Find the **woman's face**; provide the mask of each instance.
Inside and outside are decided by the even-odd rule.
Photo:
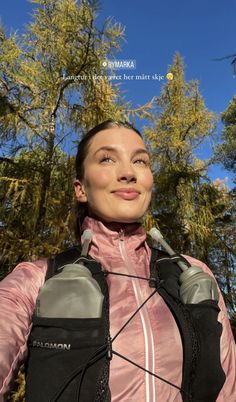
[[[82,181],[76,180],[75,185],[75,190],[77,198],[79,202],[88,202],[91,213],[103,220],[111,223],[111,221],[128,223],[138,221],[145,213],[150,203],[153,179],[149,164],[149,156],[143,141],[141,137],[134,131],[127,128],[114,127],[99,132],[92,138],[87,155],[84,162],[84,177]]]

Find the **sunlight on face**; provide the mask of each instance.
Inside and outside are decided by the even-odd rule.
[[[75,187],[77,198],[80,202],[88,202],[91,213],[105,221],[111,221],[128,223],[138,221],[145,213],[150,203],[153,179],[149,164],[149,156],[142,138],[133,130],[126,128],[116,127],[104,130],[96,134],[91,141],[88,153],[84,162],[84,178],[82,182],[82,189],[85,195],[82,199],[80,196],[80,186]]]

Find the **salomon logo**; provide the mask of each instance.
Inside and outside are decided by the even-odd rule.
[[[45,342],[34,340],[32,346],[35,347],[45,348],[52,349],[69,350],[70,350],[71,346],[70,344],[55,343]]]

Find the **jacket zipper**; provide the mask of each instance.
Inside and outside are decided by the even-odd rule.
[[[145,348],[145,369],[155,373],[155,357],[154,340],[152,328],[150,319],[146,305],[139,311],[139,312],[142,325],[143,329]],[[137,275],[136,271],[126,251],[124,240],[125,240],[124,231],[120,229],[119,236],[119,248],[122,259],[129,274]],[[146,372],[145,375],[146,397],[146,402],[152,402],[156,400],[155,393],[155,378]],[[130,278],[132,283],[134,293],[136,301],[138,308],[144,300],[141,288],[139,278]]]

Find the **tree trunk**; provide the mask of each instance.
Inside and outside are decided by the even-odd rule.
[[[52,169],[53,156],[54,152],[55,129],[55,120],[53,114],[50,120],[51,120],[49,124],[47,144],[46,150],[45,161],[45,169],[42,175],[42,187],[40,201],[38,216],[36,223],[36,234],[42,234],[45,228],[45,222],[47,206],[47,198],[48,192],[50,188]]]

